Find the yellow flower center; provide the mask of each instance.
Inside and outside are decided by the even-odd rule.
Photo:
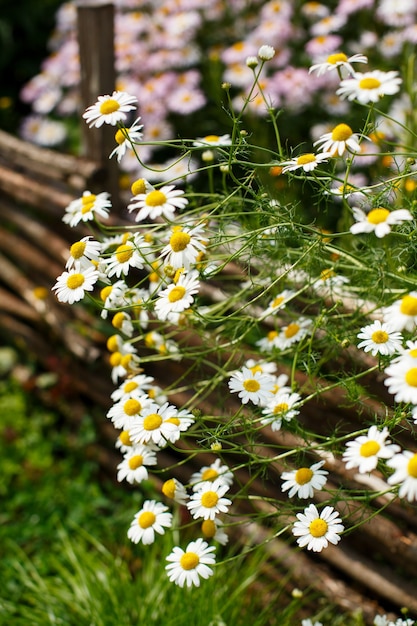
[[[304,165],[310,163],[312,163],[316,161],[316,157],[314,153],[305,153],[307,154],[300,155],[297,159],[296,161],[297,165]]]
[[[131,457],[128,461],[129,469],[134,470],[142,466],[143,462],[143,456],[138,454]]]
[[[136,415],[142,410],[142,406],[140,402],[138,400],[131,398],[125,402],[123,408],[126,415],[132,416]]]
[[[153,190],[147,194],[146,199],[145,201],[148,206],[152,206],[155,207],[164,205],[166,203],[167,199],[166,195],[162,192],[158,190]]]
[[[276,415],[278,415],[283,414],[287,412],[289,408],[289,405],[286,403],[280,403],[276,405],[275,405],[273,410],[273,414]]]
[[[331,269],[324,269],[326,270],[322,270],[320,274],[320,279],[323,281],[325,281],[335,276],[336,275],[334,271]]]
[[[127,132],[128,131],[119,129],[116,133],[115,136],[115,141],[120,145],[124,143],[127,138]]]
[[[188,233],[181,231],[174,232],[170,238],[170,245],[173,251],[176,252],[182,251],[186,248],[189,243],[191,239],[190,235]]]
[[[278,307],[284,301],[284,297],[282,296],[277,296],[273,301],[271,307],[272,305],[272,308]]]
[[[67,279],[66,283],[68,288],[74,290],[82,286],[85,280],[84,275],[80,273],[77,273],[70,275]]]
[[[102,102],[99,108],[101,114],[104,115],[108,115],[112,113],[117,111],[120,107],[120,103],[116,100],[111,98]]]
[[[150,511],[145,511],[141,513],[141,514],[138,518],[138,523],[141,528],[144,529],[151,527],[154,523],[156,519],[156,517],[154,513]]]
[[[417,316],[417,297],[409,295],[405,295],[402,299],[400,307],[400,312],[405,315],[412,316]]]
[[[212,508],[216,506],[219,499],[219,497],[217,493],[213,491],[208,491],[204,493],[203,493],[201,497],[201,505],[206,508]]]
[[[124,320],[125,320],[125,314],[122,312],[117,312],[113,317],[112,321],[112,325],[116,328],[120,330],[122,328]]]
[[[181,567],[185,570],[191,570],[196,568],[200,561],[199,556],[195,553],[191,552],[187,552],[182,555],[180,559],[180,563]]]
[[[243,382],[243,386],[246,391],[251,392],[256,392],[260,389],[260,385],[258,381],[254,379],[247,379]]]
[[[309,468],[301,468],[296,471],[294,479],[300,485],[304,485],[310,482],[310,481],[313,476],[313,471]]]
[[[215,135],[209,135],[204,137],[204,141],[207,142],[211,143],[218,142],[219,140],[219,136]],[[236,47],[236,44],[235,45]]]
[[[341,63],[346,62],[348,57],[343,53],[335,53],[330,55],[329,55],[327,59],[327,63],[334,65],[338,64],[336,63]]]
[[[290,323],[286,329],[285,328],[284,334],[287,339],[291,338],[296,335],[299,331],[300,330],[300,326],[296,323]]]
[[[262,367],[258,365],[256,365],[249,368],[252,373],[255,374],[257,372],[262,373]]]
[[[382,330],[378,330],[374,332],[373,332],[371,336],[372,341],[377,344],[381,344],[385,343],[389,340],[389,336],[388,333]]]
[[[121,358],[120,364],[126,369],[130,368],[129,367],[130,362],[132,359],[133,358],[131,353],[130,353],[123,355]]]
[[[179,286],[177,285],[169,292],[168,297],[169,302],[173,303],[178,301],[181,300],[186,292],[186,290],[183,286]]]
[[[405,377],[406,382],[408,385],[413,387],[417,387],[417,368],[415,367],[408,370]]]
[[[90,205],[94,203],[96,199],[96,195],[94,194],[85,194],[87,195],[83,195],[81,199],[82,205]]]
[[[119,439],[122,444],[126,446],[131,446],[132,444],[132,440],[131,442],[130,436],[128,431],[122,431],[119,436]]]
[[[132,245],[130,244],[122,244],[116,249],[115,254],[118,262],[120,263],[124,263],[129,261],[133,254],[134,249]]]
[[[123,388],[124,393],[129,393],[133,391],[139,387],[138,383],[134,381],[129,381],[127,382],[126,382]]]
[[[409,355],[413,358],[417,358],[417,349],[413,349],[409,351]]]
[[[269,331],[267,335],[267,337],[268,341],[272,341],[278,336],[278,332],[276,331]]]
[[[148,431],[155,430],[159,428],[163,421],[160,415],[156,413],[155,413],[147,415],[144,419],[143,424],[144,429]]]
[[[122,357],[121,353],[117,351],[115,351],[110,355],[110,359],[109,359],[111,367],[116,367],[120,365]]]
[[[131,191],[134,196],[146,193],[146,188],[145,179],[141,178],[134,181],[131,186]]]
[[[105,287],[100,291],[100,297],[103,302],[105,301],[110,294],[112,290],[112,285],[109,285]]]
[[[174,479],[170,479],[166,481],[165,481],[162,486],[162,493],[167,497],[173,499],[175,495],[176,487],[175,481]]]
[[[205,537],[210,539],[214,537],[216,533],[216,526],[214,521],[212,520],[204,520],[201,526],[201,528],[202,532]]]
[[[366,442],[360,446],[359,452],[362,457],[368,457],[375,456],[379,451],[381,447],[379,443],[373,440],[371,440]]]
[[[409,461],[407,465],[407,470],[409,475],[414,478],[417,478],[417,454],[414,454],[414,455]]]
[[[215,480],[218,476],[218,472],[214,469],[212,468],[208,468],[202,473],[202,477],[201,477],[203,481],[211,481]]]
[[[361,79],[359,82],[359,87],[360,89],[369,90],[376,89],[380,87],[381,83],[377,78],[373,77],[368,77]]]
[[[332,140],[337,141],[346,141],[353,133],[352,129],[346,124],[343,123],[338,125],[333,129],[331,136]]]
[[[164,421],[168,422],[166,423],[171,423],[177,426],[181,425],[180,424],[180,420],[176,417],[171,417]]]
[[[367,216],[367,219],[369,223],[376,225],[385,222],[390,213],[387,209],[383,208],[378,208],[371,210]]]
[[[328,525],[326,521],[320,518],[316,518],[316,519],[312,521],[309,525],[309,531],[312,536],[316,538],[323,537],[326,533],[328,529]]]
[[[86,242],[82,241],[80,241],[75,243],[71,246],[70,251],[71,256],[75,259],[78,259],[82,257],[84,253],[86,246]]]

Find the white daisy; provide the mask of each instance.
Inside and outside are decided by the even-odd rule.
[[[256,344],[262,352],[271,352],[274,348],[278,348],[278,332],[275,330],[270,330],[267,335],[256,342]]]
[[[193,146],[206,148],[211,147],[226,147],[231,145],[231,139],[229,134],[225,134],[220,136],[216,135],[208,135],[204,137],[200,138],[193,142]]]
[[[200,225],[196,226],[174,226],[168,243],[161,252],[161,257],[165,257],[165,263],[177,269],[180,268],[187,270],[196,263],[198,259],[206,250],[206,242],[203,236],[203,226]]]
[[[124,454],[131,450],[133,443],[130,438],[128,430],[122,430],[118,435],[116,442],[115,441],[115,446],[120,452]]]
[[[383,382],[388,388],[389,393],[394,394],[394,401],[417,404],[417,360],[408,357],[404,357],[392,363],[384,370],[387,377]]]
[[[103,192],[96,195],[88,191],[85,191],[82,197],[71,202],[66,208],[62,221],[71,227],[75,227],[80,222],[85,222],[93,220],[97,214],[98,215],[105,220],[108,216],[109,210],[111,207],[110,197],[107,192]]]
[[[159,320],[163,321],[169,319],[171,314],[177,314],[182,312],[190,307],[194,300],[194,295],[199,292],[200,285],[197,271],[192,271],[188,273],[181,274],[177,282],[170,285],[165,289],[160,292],[155,304],[155,312]]]
[[[165,446],[166,444],[178,429],[177,425],[169,421],[169,418],[175,417],[178,412],[176,408],[167,402],[161,406],[153,402],[147,406],[129,427],[130,436],[134,444],[152,442],[161,447]]]
[[[308,467],[303,467],[287,472],[283,472],[281,475],[281,479],[285,481],[281,487],[282,491],[288,491],[288,495],[290,498],[296,495],[301,499],[312,498],[314,494],[314,490],[321,490],[327,481],[328,471],[321,469],[325,462],[326,461],[320,461]]]
[[[404,330],[413,331],[417,324],[417,292],[413,291],[403,296],[403,297],[384,309],[383,314],[384,320],[393,330],[400,331]]]
[[[188,499],[188,495],[186,490],[183,484],[179,482],[176,478],[171,478],[164,482],[161,489],[163,494],[168,498],[173,500],[181,505],[185,505]]]
[[[112,392],[110,397],[115,402],[123,400],[127,400],[130,398],[145,395],[148,390],[152,387],[154,380],[153,376],[148,376],[144,374],[139,374],[132,377],[125,381],[123,381],[119,388]]]
[[[385,95],[393,95],[399,91],[402,80],[399,76],[397,71],[391,71],[385,72],[378,70],[364,73],[355,72],[352,77],[342,80],[339,87],[335,93],[343,99],[356,100],[361,104],[376,103]]]
[[[123,459],[117,466],[117,480],[120,482],[124,480],[131,484],[138,484],[147,479],[148,477],[148,472],[146,466],[152,465],[156,465],[157,461],[155,451],[152,447],[141,445],[134,445],[125,455]]]
[[[169,508],[161,503],[151,500],[146,500],[143,504],[142,509],[136,513],[127,534],[128,538],[135,544],[141,541],[145,546],[153,543],[155,539],[155,533],[162,535],[165,533],[165,528],[171,527],[172,523],[172,514],[167,512]]]
[[[200,584],[200,577],[207,579],[213,574],[213,570],[209,566],[215,564],[215,557],[211,553],[215,551],[215,547],[207,544],[203,539],[200,538],[195,541],[189,543],[185,551],[178,547],[174,547],[173,551],[166,559],[169,563],[165,568],[169,577],[169,580],[181,587],[194,585],[198,587]]]
[[[273,375],[276,371],[277,367],[276,363],[265,361],[260,361],[253,359],[249,359],[244,363],[245,367],[249,368],[254,374],[256,370],[257,371],[265,374],[269,374]]]
[[[244,366],[241,371],[234,372],[229,380],[228,385],[232,393],[238,393],[238,396],[241,400],[242,404],[246,404],[250,401],[256,405],[267,402],[272,399],[272,391],[274,384],[274,380],[273,376],[258,371],[252,372],[252,370]]]
[[[322,152],[317,154],[311,153],[305,153],[287,161],[282,162],[279,164],[282,169],[282,173],[295,170],[301,168],[306,172],[312,171],[314,169],[321,163],[326,161],[333,156],[330,152]]]
[[[357,347],[362,348],[366,352],[370,352],[374,356],[380,354],[385,356],[394,354],[400,351],[402,347],[402,334],[398,331],[394,331],[390,325],[377,319],[376,321],[369,325],[362,328],[357,337],[362,340]]]
[[[70,254],[65,266],[67,270],[74,268],[80,268],[84,269],[91,266],[91,261],[95,261],[98,262],[102,245],[99,241],[94,241],[91,236],[85,236],[80,240],[71,245]]]
[[[268,61],[272,59],[275,55],[275,50],[272,46],[268,45],[261,45],[258,51],[258,56],[260,60],[264,61]]]
[[[403,452],[394,455],[391,459],[387,461],[387,465],[396,471],[388,479],[388,484],[393,485],[400,484],[399,493],[399,497],[406,497],[409,502],[417,500],[417,454],[411,451],[405,450]]]
[[[111,321],[113,327],[118,330],[122,334],[128,337],[132,337],[134,330],[134,328],[130,314],[124,311],[118,311],[113,317]]]
[[[55,291],[57,299],[61,302],[72,304],[83,299],[87,291],[92,291],[99,277],[99,272],[92,266],[82,271],[78,268],[63,272],[57,279],[57,283],[51,289]]]
[[[217,519],[214,520],[209,519],[202,521],[201,527],[201,531],[205,539],[217,541],[221,545],[226,545],[229,539],[227,535],[224,531],[221,522]]]
[[[220,477],[212,481],[207,481],[199,484],[198,489],[191,496],[187,504],[187,507],[194,519],[202,517],[204,519],[214,519],[218,514],[227,512],[229,507],[233,503],[227,498],[223,497],[225,493],[229,490],[229,485],[224,482]]]
[[[115,140],[118,145],[110,154],[109,158],[111,158],[115,155],[117,156],[117,160],[120,164],[120,162],[125,154],[127,149],[131,147],[132,145],[140,142],[143,136],[142,132],[140,132],[143,127],[143,125],[139,123],[141,118],[137,118],[130,128],[123,127],[118,130],[115,134]]]
[[[184,432],[195,422],[195,418],[190,412],[185,409],[181,409],[183,410],[178,411],[176,415],[168,418],[167,421],[177,426],[177,429],[169,435],[168,439],[171,443],[175,443],[179,438],[182,432]]]
[[[125,428],[130,426],[132,422],[132,418],[138,417],[145,408],[150,405],[152,401],[150,399],[146,394],[142,393],[143,394],[138,394],[132,397],[124,398],[114,404],[107,412],[107,416],[112,422],[115,428]]]
[[[287,392],[283,389],[277,393],[273,400],[263,409],[262,414],[266,416],[261,420],[261,424],[270,426],[273,431],[277,431],[281,428],[283,419],[288,422],[299,413],[297,406],[301,400],[301,396],[295,392]]]
[[[390,442],[387,438],[390,432],[385,427],[381,432],[375,425],[370,427],[367,434],[359,436],[353,440],[346,443],[346,449],[343,454],[342,458],[346,465],[346,469],[357,468],[359,473],[369,473],[377,467],[378,459],[389,459],[400,450],[399,446]]]
[[[123,241],[106,260],[106,273],[108,277],[116,276],[119,278],[122,274],[127,275],[131,268],[143,269],[145,263],[143,252],[149,247],[140,233],[135,233],[132,238],[123,238]]]
[[[101,316],[103,319],[107,319],[109,310],[113,309],[117,309],[127,304],[127,293],[129,289],[126,283],[122,278],[112,284],[105,286],[100,292],[100,297],[103,302]]]
[[[199,489],[201,482],[213,482],[214,480],[218,480],[229,486],[231,486],[233,482],[233,475],[227,465],[222,464],[221,459],[216,459],[213,463],[208,466],[204,466],[198,471],[193,473],[190,479],[190,484],[194,491]]]
[[[287,289],[282,291],[282,292],[278,294],[269,302],[268,306],[265,310],[265,315],[273,314],[277,312],[286,306],[286,305],[292,298],[296,293],[292,290]]]
[[[366,56],[358,54],[348,57],[345,53],[341,52],[331,53],[327,58],[326,61],[312,65],[309,69],[309,73],[316,72],[318,76],[330,71],[339,70],[345,70],[345,73],[353,74],[354,70],[351,64],[356,62],[365,63],[369,62]]]
[[[313,146],[318,146],[320,151],[331,153],[329,154],[342,156],[346,150],[353,152],[360,152],[360,146],[358,142],[358,135],[353,132],[350,126],[344,123],[341,123],[334,127],[332,131],[321,135],[318,140],[314,142]]]
[[[390,211],[383,207],[373,208],[367,213],[356,207],[352,208],[354,218],[358,221],[349,228],[353,234],[374,232],[378,238],[382,238],[391,232],[391,226],[399,224],[413,219],[411,213],[406,209],[401,209]]]
[[[326,506],[320,514],[315,505],[311,503],[303,512],[297,514],[298,521],[294,523],[292,531],[293,535],[298,537],[297,542],[300,547],[307,547],[308,550],[312,550],[318,552],[327,547],[329,542],[335,545],[341,540],[339,535],[345,528],[341,523],[338,512],[331,506]]]
[[[134,197],[127,207],[130,212],[138,210],[135,220],[137,222],[143,221],[147,218],[153,220],[161,216],[165,217],[168,220],[172,220],[176,209],[182,209],[188,204],[188,200],[183,196],[184,190],[175,189],[175,185],[168,185],[157,189],[138,194]]]
[[[297,321],[292,322],[287,326],[282,328],[276,339],[275,344],[277,348],[284,350],[291,346],[294,343],[298,342],[306,336],[311,333],[312,320],[307,318],[300,317]]]
[[[101,127],[104,123],[114,125],[125,120],[127,113],[136,108],[137,98],[121,91],[114,91],[112,95],[99,96],[97,102],[86,109],[85,113],[82,116],[91,127],[95,126],[97,128]]]

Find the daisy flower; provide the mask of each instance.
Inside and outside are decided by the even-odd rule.
[[[226,533],[224,532],[222,524],[216,518],[215,520],[207,519],[202,522],[201,527],[201,531],[205,539],[217,541],[221,545],[226,545],[229,539]]]
[[[182,209],[188,204],[188,200],[183,197],[184,190],[175,189],[175,185],[166,185],[159,189],[155,189],[142,193],[137,194],[127,206],[128,212],[138,211],[134,221],[139,222],[148,218],[152,220],[162,216],[168,220],[172,220],[176,209]]]
[[[256,342],[256,344],[262,352],[271,352],[274,348],[278,348],[278,332],[275,330],[270,330],[266,336]]]
[[[99,277],[99,272],[92,266],[82,271],[80,267],[68,271],[64,271],[57,279],[56,283],[51,289],[55,291],[57,299],[61,302],[72,304],[83,299],[85,295],[86,291],[92,291]]]
[[[206,148],[213,147],[226,147],[231,145],[231,138],[229,134],[225,134],[220,136],[216,135],[208,135],[204,137],[200,138],[193,142],[193,146]]]
[[[266,425],[270,425],[272,430],[276,431],[280,430],[283,420],[288,421],[300,413],[296,406],[300,402],[301,397],[298,393],[289,391],[281,390],[276,395],[274,399],[263,409],[262,414],[266,416],[265,418],[261,419],[261,424]]]
[[[401,402],[417,404],[417,360],[410,357],[403,357],[390,364],[385,370],[387,377],[383,382],[388,388],[389,393],[395,394],[393,399],[397,402]]]
[[[357,347],[359,348],[363,348],[365,352],[370,352],[374,356],[380,354],[384,356],[394,354],[400,351],[402,347],[402,336],[400,332],[393,330],[389,324],[377,320],[369,325],[362,328],[357,337],[362,340]]]
[[[177,282],[170,285],[165,289],[160,292],[155,304],[155,312],[159,320],[163,321],[169,319],[170,315],[181,313],[190,307],[194,300],[194,295],[199,292],[200,285],[197,271],[193,271],[181,275]]]
[[[143,250],[149,247],[140,233],[135,233],[132,238],[123,238],[123,241],[106,260],[106,273],[109,278],[115,276],[119,278],[122,274],[127,275],[131,268],[143,269],[144,265]]]
[[[145,546],[153,543],[155,539],[155,533],[162,535],[165,533],[165,528],[171,527],[172,523],[172,514],[167,512],[169,508],[161,503],[151,500],[146,500],[143,504],[142,509],[136,513],[127,534],[129,539],[136,544],[141,541]]]
[[[405,450],[403,452],[394,455],[391,459],[387,461],[387,465],[396,471],[388,478],[388,484],[393,485],[400,484],[399,493],[399,497],[406,497],[409,502],[417,500],[417,454],[411,451]]]
[[[141,130],[143,126],[140,122],[140,117],[135,121],[130,128],[122,127],[115,134],[115,140],[118,145],[110,154],[109,159],[116,155],[119,164],[125,154],[127,149],[131,147],[132,145],[140,142],[143,136]]]
[[[349,101],[356,100],[361,104],[376,103],[385,95],[393,95],[399,91],[402,80],[398,75],[398,71],[391,71],[385,72],[378,70],[364,73],[355,72],[352,77],[342,80],[336,94],[343,99],[347,98]]]
[[[71,227],[75,227],[80,222],[85,222],[93,220],[98,215],[105,220],[108,216],[109,210],[111,208],[111,204],[108,192],[103,192],[96,195],[88,191],[85,191],[82,197],[71,202],[66,208],[62,221]]]
[[[154,377],[141,374],[132,377],[122,383],[119,388],[112,392],[110,397],[115,402],[143,395],[152,387],[154,381]]]
[[[227,498],[223,497],[225,493],[229,490],[229,485],[224,482],[220,477],[212,481],[207,481],[199,484],[198,489],[191,496],[187,506],[194,519],[202,517],[204,519],[214,519],[218,514],[227,512],[229,507],[233,503]]]
[[[83,116],[89,126],[99,128],[105,123],[113,126],[120,122],[125,121],[127,113],[136,108],[137,98],[121,91],[114,91],[112,95],[99,96],[96,103],[87,108]]]
[[[376,468],[380,458],[385,459],[391,458],[394,454],[400,450],[399,446],[390,442],[388,438],[389,432],[386,427],[380,432],[376,426],[371,426],[366,435],[362,435],[347,443],[345,452],[343,454],[342,458],[346,465],[346,469],[357,468],[359,473],[368,473]]]
[[[174,226],[168,243],[163,249],[161,253],[161,257],[165,257],[165,263],[172,266],[177,269],[182,268],[188,270],[190,266],[196,263],[201,254],[205,252],[206,248],[206,243],[202,235],[203,226],[202,225],[191,227]]]
[[[194,491],[199,489],[202,482],[213,482],[214,480],[218,480],[226,485],[231,486],[233,482],[233,475],[227,465],[222,465],[222,461],[220,459],[216,459],[211,465],[202,467],[199,471],[193,473],[190,479],[190,483]]]
[[[294,343],[298,342],[311,332],[310,326],[312,325],[312,320],[307,318],[300,317],[297,321],[291,323],[282,329],[276,339],[275,346],[283,351]]]
[[[200,584],[200,577],[207,579],[213,574],[213,570],[209,566],[215,564],[215,556],[211,553],[215,551],[215,547],[210,545],[201,538],[189,543],[185,551],[178,547],[174,547],[173,552],[165,559],[170,563],[165,567],[170,581],[181,587],[194,585],[198,587]]]
[[[382,207],[375,208],[366,213],[360,208],[352,207],[354,218],[358,221],[349,228],[353,234],[374,232],[377,237],[381,238],[390,233],[392,225],[402,224],[404,221],[413,220],[411,213],[406,209],[400,209],[392,211]]]
[[[312,171],[314,169],[321,163],[328,160],[332,155],[330,152],[322,152],[318,154],[310,153],[305,153],[299,156],[284,162],[280,163],[281,168],[283,165],[282,172],[283,173],[301,168],[306,172]]]
[[[188,495],[186,490],[183,484],[179,482],[176,478],[171,478],[164,482],[161,489],[163,494],[168,498],[173,500],[181,505],[185,505],[188,499]]]
[[[267,61],[271,60],[274,56],[276,51],[275,50],[272,46],[268,45],[263,45],[259,48],[258,53],[258,55],[259,59],[263,61]]]
[[[148,472],[146,466],[152,465],[156,465],[157,461],[155,451],[152,447],[143,445],[135,445],[126,453],[122,461],[117,465],[117,480],[120,482],[124,480],[131,484],[138,484],[147,479],[148,477]]]
[[[232,393],[238,393],[238,396],[241,400],[242,404],[246,404],[250,401],[255,405],[267,403],[272,397],[272,390],[274,386],[274,380],[273,376],[258,371],[252,372],[252,370],[244,366],[241,371],[234,372],[231,377],[228,383],[229,388]]]
[[[341,123],[334,127],[332,131],[324,134],[312,145],[319,146],[320,151],[331,153],[329,154],[342,156],[345,151],[356,152],[360,151],[360,146],[358,142],[358,135],[354,134],[350,126],[344,123]]]
[[[321,490],[327,481],[327,477],[328,471],[321,469],[325,462],[326,461],[321,461],[312,465],[308,468],[304,467],[287,472],[283,472],[281,475],[281,479],[285,481],[281,487],[282,491],[288,491],[288,495],[290,498],[296,495],[301,499],[312,498],[314,494],[314,490]]]
[[[132,423],[132,419],[138,417],[144,409],[152,402],[146,394],[142,393],[131,397],[123,398],[112,406],[107,412],[107,416],[112,422],[115,428],[126,428]]]
[[[185,409],[177,412],[177,414],[168,418],[167,421],[177,426],[177,429],[169,435],[168,439],[172,444],[180,438],[181,432],[185,432],[195,421],[194,416],[190,412]]]
[[[91,267],[91,261],[95,261],[98,262],[102,246],[100,242],[94,241],[91,236],[85,236],[80,240],[71,245],[70,254],[65,266],[67,270],[74,268],[81,268],[86,269],[87,267]]]
[[[178,426],[168,419],[177,416],[177,409],[167,402],[161,406],[153,402],[146,407],[132,424],[129,424],[129,431],[132,441],[136,444],[140,444],[152,442],[159,446],[165,446],[172,436],[174,432],[178,430]]]
[[[358,53],[349,57],[343,52],[335,52],[328,56],[325,62],[312,65],[309,69],[309,73],[316,72],[318,77],[330,71],[337,70],[339,71],[343,69],[349,74],[353,74],[354,70],[351,64],[359,62],[362,63],[367,63],[368,61],[367,57]]]
[[[265,315],[273,314],[285,307],[287,303],[296,293],[292,290],[286,289],[276,296],[269,302],[268,306],[265,311]]]
[[[115,443],[115,447],[122,453],[124,454],[131,450],[133,443],[130,438],[128,430],[122,430],[119,434]]]
[[[384,309],[384,322],[389,323],[393,330],[402,331],[402,330],[413,331],[417,324],[417,292],[411,292],[408,294],[403,296],[403,297]]]
[[[257,371],[262,373],[269,374],[273,375],[276,371],[277,368],[276,363],[265,361],[260,361],[253,359],[249,359],[244,363],[245,367],[249,368],[254,374],[256,370]]]
[[[320,514],[314,504],[310,504],[303,512],[297,514],[298,521],[294,523],[292,531],[293,535],[298,537],[297,542],[300,547],[304,547],[315,552],[319,552],[323,549],[327,547],[329,542],[335,545],[341,540],[339,535],[345,528],[341,523],[338,512],[331,506],[326,506]]]

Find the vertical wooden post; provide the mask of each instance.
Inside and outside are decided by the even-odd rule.
[[[114,4],[107,2],[90,2],[86,0],[77,0],[77,23],[80,63],[81,82],[80,87],[82,113],[89,106],[95,103],[99,95],[111,94],[115,88],[114,17]],[[118,211],[120,207],[117,160],[113,159],[109,160],[109,154],[116,145],[114,137],[117,128],[105,124],[100,128],[90,128],[82,119],[82,139],[84,156],[102,165],[103,176],[96,181],[92,182],[92,186],[96,185],[97,189],[90,189],[94,192],[107,191],[111,194],[113,207]]]

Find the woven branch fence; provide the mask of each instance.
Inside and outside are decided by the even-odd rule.
[[[93,405],[102,410],[102,419],[96,420],[97,442],[89,451],[113,477],[120,456],[114,452],[115,430],[104,415],[111,405],[110,367],[107,361],[106,334],[97,329],[96,319],[82,305],[68,306],[58,303],[50,290],[62,270],[71,244],[78,237],[88,233],[81,228],[70,229],[61,222],[65,207],[85,190],[118,192],[114,187],[115,173],[110,168],[106,138],[95,136],[94,146],[87,146],[85,157],[75,157],[32,146],[0,131],[0,332],[5,343],[13,342],[18,348],[32,355],[43,368],[57,372],[58,380],[54,397],[59,407],[71,406],[64,416],[77,428],[84,407]],[[354,519],[367,521],[336,545],[314,555],[292,548],[290,542],[276,538],[268,541],[272,531],[255,521],[237,526],[232,539],[245,547],[263,543],[269,561],[259,576],[259,593],[264,593],[267,602],[270,586],[284,580],[288,600],[294,587],[312,590],[344,611],[362,611],[365,621],[371,624],[376,612],[398,614],[402,607],[408,607],[411,617],[417,617],[417,514],[414,506],[384,497],[368,501],[365,510],[348,497],[351,490],[368,488],[375,492],[383,486],[382,477],[362,475],[347,470],[340,460],[327,455],[325,468],[329,471],[329,487],[340,492],[338,510],[342,517],[347,513]],[[360,428],[367,416],[383,415],[390,401],[380,375],[376,370],[363,384],[369,389],[369,397],[381,397],[381,404],[365,396],[360,399],[360,411],[351,411],[343,387],[321,394],[320,399],[303,407],[300,419],[305,426],[323,436],[337,425],[346,424],[346,433]],[[83,78],[85,104],[93,102],[100,93],[107,93],[114,88],[103,69],[109,62],[109,39],[112,35],[112,5],[79,6],[80,53],[88,72]],[[280,498],[279,475],[284,468],[275,463],[266,480],[253,481],[243,468],[236,478],[241,485],[251,481],[251,495],[267,497],[236,502],[235,515],[255,519],[255,512],[268,512],[268,497]],[[291,449],[303,443],[286,431],[269,431],[258,445],[258,452],[267,458],[273,446],[281,450]],[[181,374],[181,363],[160,367],[155,363],[147,373],[163,388]],[[371,358],[351,347],[344,356],[362,368],[374,363]],[[187,475],[178,474],[186,483],[191,471],[201,469],[201,459],[197,456],[187,461]],[[164,450],[159,459],[161,467],[171,467],[176,461],[175,453]],[[413,432],[404,428],[400,442],[404,448],[414,448]],[[201,410],[216,415],[216,410],[207,399]],[[204,295],[216,300],[216,292],[207,284]],[[46,288],[48,295],[44,299],[35,296],[38,287]],[[304,374],[298,371],[296,380],[302,385],[309,384]],[[169,396],[172,402],[181,405],[186,398]],[[315,388],[325,387],[324,381],[314,380]],[[318,504],[325,496],[318,491],[315,497]],[[190,341],[197,346],[200,338],[190,336]],[[85,42],[88,32],[93,53]],[[96,52],[105,49],[104,59]],[[372,517],[382,506],[384,511]],[[205,453],[204,464],[210,461]]]

